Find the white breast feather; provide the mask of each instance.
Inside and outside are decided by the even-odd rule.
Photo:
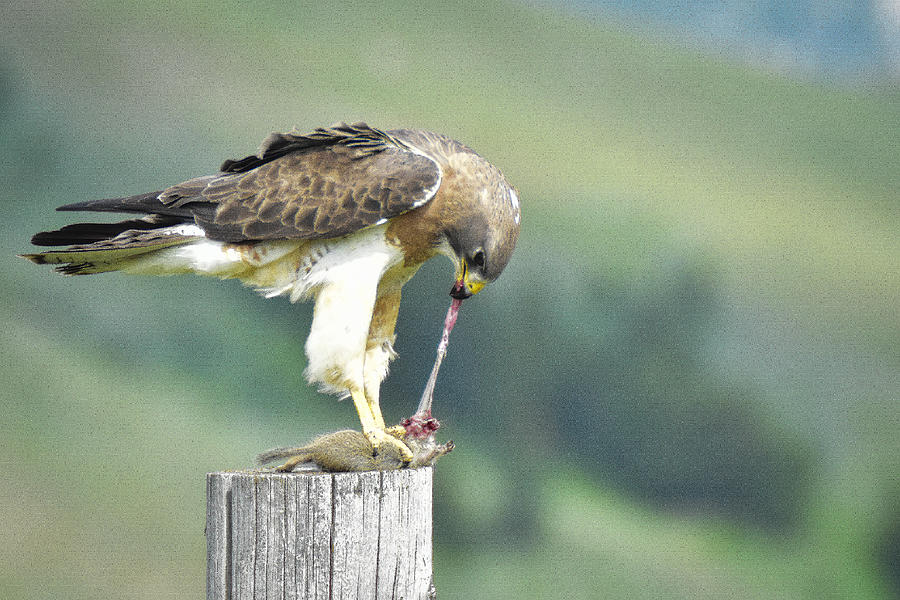
[[[326,249],[303,278],[298,280],[292,298],[297,291],[303,296],[314,292],[316,299],[313,322],[306,344],[308,364],[305,374],[310,382],[319,383],[323,390],[342,394],[352,388],[363,390],[366,344],[379,282],[387,269],[403,260],[403,254],[399,249],[385,242],[383,227],[375,227],[343,239],[329,242]]]

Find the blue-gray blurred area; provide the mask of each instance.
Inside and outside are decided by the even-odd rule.
[[[796,76],[840,80],[853,83],[876,82],[888,78],[896,82],[900,77],[900,5],[894,0],[721,0],[714,2],[699,0],[681,0],[677,2],[662,2],[651,0],[577,0],[573,2],[557,2],[546,0],[549,4],[572,8],[585,15],[618,20],[621,25],[665,32],[682,41],[701,45],[711,50]]]
[[[204,496],[207,471],[250,467],[257,451],[357,424],[353,406],[316,393],[302,378],[311,307],[261,298],[238,284],[194,277],[144,278],[113,274],[65,278],[16,258],[36,231],[61,226],[79,215],[52,211],[63,203],[151,191],[216,169],[223,159],[250,154],[270,131],[363,120],[380,127],[422,127],[459,138],[500,167],[519,190],[524,212],[519,249],[500,280],[463,305],[438,384],[435,411],[458,448],[436,467],[435,581],[441,598],[891,598],[900,591],[900,233],[900,95],[897,82],[897,13],[892,3],[793,3],[716,3],[730,18],[713,28],[706,3],[605,3],[599,6],[504,2],[327,3],[222,1],[215,3],[14,2],[3,8],[0,23],[1,256],[0,319],[0,598],[200,598],[205,584]],[[453,274],[449,261],[436,258],[405,289],[394,367],[382,394],[389,421],[412,413],[433,360]],[[787,44],[821,56],[798,70],[764,58],[780,55]]]

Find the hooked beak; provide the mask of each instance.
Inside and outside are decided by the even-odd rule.
[[[464,300],[476,294],[483,289],[485,285],[485,281],[469,279],[469,270],[466,261],[462,259],[461,266],[461,272],[457,272],[456,281],[450,292],[451,297],[458,300]]]

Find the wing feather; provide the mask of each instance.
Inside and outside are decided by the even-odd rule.
[[[287,238],[304,239],[338,237],[384,221],[422,205],[432,198],[440,185],[442,171],[434,160],[410,148],[407,143],[359,122],[353,125],[341,124],[306,135],[275,133],[265,141],[258,155],[223,163],[221,175],[198,178],[169,188],[160,194],[159,199],[166,207],[190,209],[209,238],[231,242]]]

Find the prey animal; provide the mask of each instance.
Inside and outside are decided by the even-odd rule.
[[[462,144],[438,133],[408,129],[383,131],[361,123],[340,123],[310,133],[271,133],[257,154],[225,162],[217,173],[192,179],[161,190],[132,196],[67,204],[57,210],[130,213],[139,215],[116,223],[77,223],[33,236],[33,244],[58,248],[22,255],[35,263],[56,265],[59,272],[73,276],[113,271],[157,275],[191,273],[241,281],[267,297],[288,296],[292,302],[314,298],[314,316],[305,347],[307,358],[306,379],[323,391],[351,397],[373,454],[386,454],[407,465],[414,458],[401,427],[387,428],[380,408],[379,391],[395,353],[393,347],[402,287],[427,260],[437,255],[449,256],[456,268],[450,296],[460,301],[471,296],[501,275],[514,250],[521,222],[518,194],[496,167]],[[430,413],[413,415],[413,419],[428,420]]]

